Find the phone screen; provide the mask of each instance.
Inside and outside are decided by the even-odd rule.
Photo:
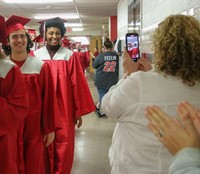
[[[140,58],[139,43],[139,37],[137,33],[127,33],[126,36],[126,47],[127,51],[132,59],[135,61],[136,61]]]

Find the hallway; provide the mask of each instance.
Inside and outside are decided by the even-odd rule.
[[[73,168],[71,174],[110,174],[110,166],[108,156],[108,151],[111,144],[111,141],[114,128],[115,124],[115,121],[110,119],[99,118],[94,114],[96,113],[91,113],[89,114],[84,116],[83,119],[83,124],[81,128],[77,129],[76,130],[75,150],[75,154]],[[93,80],[88,77],[87,76],[88,83],[95,103],[97,103],[98,99],[98,95],[95,88]]]

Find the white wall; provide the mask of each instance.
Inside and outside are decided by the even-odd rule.
[[[152,46],[151,37],[152,33],[159,22],[163,20],[168,16],[174,14],[183,13],[189,15],[191,8],[199,6],[200,6],[200,0],[141,0],[141,22],[142,20],[141,27],[141,52],[144,53],[152,53]],[[200,19],[200,7],[198,7],[196,11],[195,12],[195,16]]]
[[[119,38],[122,42],[122,46],[121,44],[122,48],[122,51],[125,45],[125,36],[128,31],[128,4],[130,0],[119,0],[117,8],[117,20],[118,36],[118,40]],[[122,58],[120,55],[119,64],[119,77],[120,79],[123,75]]]
[[[151,37],[152,33],[157,26],[158,23],[163,20],[168,16],[172,14],[176,14],[180,13],[189,14],[191,9],[195,7],[195,12],[194,16],[200,19],[200,0],[140,0],[141,12],[141,19],[140,46],[140,52],[143,53],[149,53],[146,55],[152,55],[152,46]],[[118,24],[118,39],[122,39],[122,50],[125,45],[125,35],[128,31],[128,5],[134,0],[119,0],[117,8]],[[122,77],[123,73],[122,63],[122,59],[120,56],[120,70],[119,74],[120,78]]]

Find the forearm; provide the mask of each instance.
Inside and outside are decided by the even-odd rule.
[[[171,164],[169,170],[169,174],[200,174],[200,149],[194,148],[184,148],[176,154],[174,159]]]

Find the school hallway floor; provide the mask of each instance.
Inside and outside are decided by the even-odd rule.
[[[73,166],[71,174],[110,174],[110,166],[108,156],[109,146],[110,148],[112,136],[114,128],[116,122],[115,121],[108,118],[107,119],[103,118],[98,118],[95,114],[94,112],[83,117],[83,123],[82,127],[78,129],[76,127],[75,148],[75,153]],[[94,81],[87,74],[86,77],[93,97],[95,104],[96,104],[98,100],[98,95],[96,89],[94,85]]]

